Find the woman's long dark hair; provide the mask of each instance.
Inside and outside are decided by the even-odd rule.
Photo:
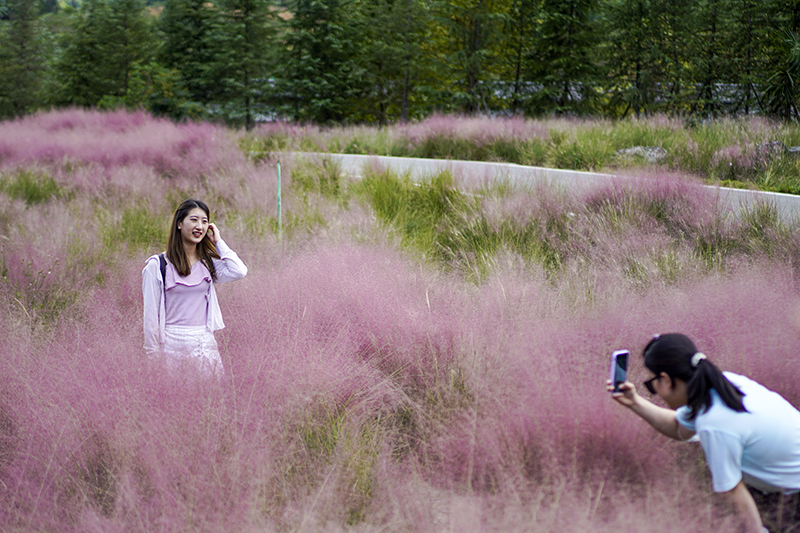
[[[209,218],[210,210],[204,202],[192,199],[187,199],[180,204],[174,213],[170,230],[168,235],[166,256],[175,267],[179,275],[186,276],[191,272],[191,267],[186,256],[180,231],[178,226],[186,217],[190,211],[196,208],[202,209]],[[215,246],[206,234],[203,239],[197,246],[198,255],[209,271],[213,280],[217,279],[212,258],[220,258]]]
[[[701,411],[706,412],[712,404],[711,389],[716,390],[722,400],[728,407],[737,412],[747,412],[742,402],[744,394],[724,376],[718,367],[699,354],[695,345],[686,335],[675,333],[656,336],[648,343],[643,352],[645,366],[656,375],[665,372],[672,379],[679,379],[687,383],[688,405],[691,411],[689,418],[694,419]]]

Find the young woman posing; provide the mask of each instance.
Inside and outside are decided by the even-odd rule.
[[[722,372],[700,352],[689,338],[681,334],[667,334],[654,337],[643,350],[644,363],[654,376],[643,383],[652,394],[658,395],[670,408],[659,407],[638,395],[633,384],[627,381],[620,386],[621,392],[611,394],[617,402],[633,411],[661,433],[676,440],[687,441],[697,435],[703,448],[712,477],[713,490],[724,495],[741,518],[747,532],[758,533],[765,531],[758,508],[745,483],[763,492],[793,493],[800,489],[800,413],[781,396],[747,377],[728,372]],[[614,391],[609,381],[608,391]]]
[[[213,332],[224,327],[213,283],[233,281],[243,278],[247,272],[247,268],[238,256],[221,238],[219,229],[209,221],[209,210],[204,202],[188,199],[180,204],[173,215],[168,237],[166,253],[150,256],[142,272],[142,285],[144,304],[144,347],[148,355],[163,354],[172,368],[193,360],[205,374],[224,371]]]

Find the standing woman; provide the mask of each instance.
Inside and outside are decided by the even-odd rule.
[[[203,201],[188,199],[181,203],[175,211],[169,231],[166,253],[150,256],[142,272],[142,284],[144,304],[144,347],[149,356],[160,353],[166,357],[168,365],[173,368],[185,362],[194,361],[204,374],[222,373],[223,367],[213,332],[224,327],[214,285],[219,282],[235,281],[246,276],[247,268],[235,252],[222,240],[217,226],[209,221],[209,209]]]
[[[658,395],[669,407],[659,407],[638,395],[633,384],[627,381],[612,396],[617,402],[630,409],[667,437],[681,441],[700,440],[711,473],[713,490],[726,498],[740,517],[747,533],[760,533],[765,530],[757,505],[746,484],[763,493],[794,493],[800,490],[800,412],[779,394],[744,376],[722,371],[707,358],[686,335],[672,333],[654,337],[643,350],[644,364],[654,376],[643,383],[651,394]],[[800,521],[799,508],[789,510],[789,522]]]

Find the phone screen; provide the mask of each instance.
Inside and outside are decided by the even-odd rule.
[[[614,392],[618,392],[620,384],[625,382],[627,378],[629,351],[625,350],[620,350],[613,352],[612,356],[610,374],[610,379],[614,386]]]

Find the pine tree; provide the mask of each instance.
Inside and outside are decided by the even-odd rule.
[[[541,0],[516,0],[511,4],[510,16],[506,21],[506,27],[503,34],[507,36],[506,43],[506,53],[502,55],[504,62],[503,79],[508,83],[504,91],[508,100],[511,112],[515,114],[522,110],[524,101],[530,92],[530,83],[526,83],[523,77],[524,71],[525,58],[531,54],[536,38],[538,28],[537,17],[541,9]]]
[[[658,82],[661,86],[660,94],[664,101],[664,109],[671,113],[683,113],[688,111],[689,96],[693,90],[689,65],[693,56],[695,33],[695,22],[692,13],[696,3],[692,0],[667,0],[663,2],[650,4],[654,9],[654,16],[656,23],[654,30],[655,41],[654,45],[658,50],[662,61],[660,78]]]
[[[771,46],[770,40],[773,39],[772,21],[769,12],[760,0],[730,0],[726,7],[731,13],[731,26],[723,40],[722,52],[725,56],[723,60],[731,65],[731,81],[736,87],[732,112],[748,114],[753,110],[760,107],[759,89],[763,82]]]
[[[503,32],[512,5],[505,0],[448,0],[436,3],[435,13],[439,24],[439,29],[432,43],[441,55],[440,69],[449,74],[449,80],[445,80],[445,89],[452,92],[452,103],[462,112],[472,113],[480,110],[488,111],[494,97],[494,84],[498,79],[502,66],[502,61],[498,61],[505,44]]]
[[[10,117],[19,116],[32,111],[41,103],[42,76],[46,63],[44,32],[38,18],[39,3],[35,0],[8,0],[6,12],[9,20],[0,23],[0,117]]]
[[[152,44],[154,40],[151,27],[144,14],[144,3],[140,0],[86,0],[72,22],[73,33],[65,35],[64,50],[57,67],[61,88],[56,98],[57,103],[93,106],[100,104],[103,98],[123,99],[127,92],[131,73],[135,64],[147,64],[153,55]]]
[[[637,117],[642,114],[647,115],[656,110],[660,84],[659,80],[663,79],[663,73],[661,69],[663,52],[657,45],[659,27],[656,8],[650,0],[613,0],[606,5],[605,47],[609,70],[608,75],[610,83],[606,90],[611,96],[610,103],[612,114],[626,116],[630,111]]]
[[[283,102],[284,112],[295,119],[320,123],[341,122],[349,118],[354,104],[363,91],[365,75],[364,68],[358,65],[359,43],[363,41],[363,35],[358,35],[359,24],[350,17],[359,12],[353,0],[294,0],[290,6],[294,17],[289,21],[284,53],[280,62],[280,68],[276,70],[274,94]]]
[[[207,49],[211,57],[208,66],[203,69],[199,84],[205,89],[212,88],[211,99],[219,114],[229,122],[243,125],[248,130],[253,127],[256,115],[265,110],[264,103],[270,83],[269,79],[275,53],[272,42],[274,33],[272,18],[267,0],[225,0],[220,4],[221,16],[212,18],[212,25],[208,32]]]
[[[699,3],[696,12],[698,24],[697,38],[695,42],[696,53],[692,60],[693,76],[698,88],[695,94],[691,109],[693,114],[711,117],[717,116],[723,112],[719,91],[723,82],[727,81],[726,76],[729,66],[723,55],[723,41],[727,33],[727,12],[722,4],[722,0],[707,0]]]
[[[108,19],[104,21],[102,32],[108,42],[104,59],[117,67],[109,70],[120,94],[126,94],[129,88],[129,83],[134,64],[143,64],[149,62],[154,56],[153,44],[154,38],[150,21],[144,17],[144,4],[142,0],[109,0],[110,9]]]
[[[358,48],[360,52],[355,59],[364,76],[361,96],[355,100],[354,119],[359,120],[375,121],[382,125],[397,119],[404,121],[408,120],[416,85],[422,73],[426,68],[419,43],[424,39],[426,12],[417,0],[377,0],[361,3],[361,11],[356,18],[359,26],[355,33],[364,37]]]
[[[220,25],[221,14],[219,9],[207,0],[167,0],[160,19],[160,28],[164,36],[164,41],[159,58],[163,65],[179,72],[192,100],[206,105],[212,102],[217,91],[218,81],[209,79],[207,72],[214,59],[211,36],[212,30]]]
[[[528,102],[528,109],[535,113],[551,112],[562,113],[584,113],[592,110],[594,89],[599,77],[597,46],[599,40],[596,26],[599,19],[596,0],[544,0],[541,13],[541,22],[537,41],[526,61],[527,79],[542,87]]]

